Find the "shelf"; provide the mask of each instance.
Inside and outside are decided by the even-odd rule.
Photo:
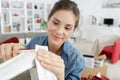
[[[48,8],[44,6],[47,4],[33,1],[29,1],[23,0],[22,1],[18,0],[0,0],[1,5],[0,3],[1,8],[0,6],[0,11],[1,15],[0,16],[1,20],[0,24],[1,28],[0,31],[1,29],[0,33],[1,32],[0,34],[12,34],[21,33],[25,32],[23,33],[32,32],[46,32],[46,26],[45,28],[46,22],[45,25],[41,26],[42,22],[41,20],[44,20],[42,19],[46,20],[45,17],[46,19],[45,15],[48,9]],[[50,7],[49,8],[50,10]]]
[[[9,11],[9,8],[2,8],[2,10],[5,10]]]

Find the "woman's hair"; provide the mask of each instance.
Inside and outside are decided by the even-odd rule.
[[[60,1],[56,2],[51,11],[48,17],[48,21],[54,13],[59,10],[68,10],[73,12],[76,17],[75,25],[75,29],[78,25],[79,21],[79,14],[80,16],[79,10],[76,3],[70,0],[58,0]]]

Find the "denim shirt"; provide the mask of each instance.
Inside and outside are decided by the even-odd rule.
[[[67,41],[65,41],[63,45],[62,51],[60,56],[62,56],[60,57],[64,60],[65,68],[65,80],[80,80],[80,74],[83,69],[84,69],[85,65],[85,63],[82,53],[80,52],[76,49]],[[26,47],[27,48],[33,48],[34,49],[36,44],[46,46],[48,46],[48,36],[37,36],[31,39],[31,40]]]

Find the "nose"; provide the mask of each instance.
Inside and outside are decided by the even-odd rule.
[[[62,35],[64,31],[63,27],[61,26],[60,26],[57,31],[58,36],[59,35]]]

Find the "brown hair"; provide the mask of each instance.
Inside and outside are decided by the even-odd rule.
[[[79,10],[76,3],[70,0],[58,0],[60,1],[56,2],[51,11],[48,17],[48,21],[54,13],[59,10],[69,10],[73,12],[76,17],[75,28],[78,26],[79,20],[79,14],[80,16]]]

